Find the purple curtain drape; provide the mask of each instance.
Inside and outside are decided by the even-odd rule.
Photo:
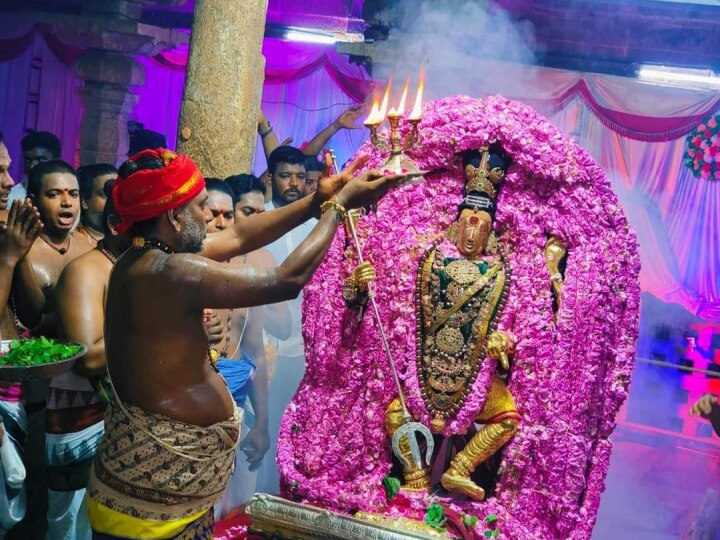
[[[531,104],[586,147],[608,172],[640,240],[643,268],[641,276],[643,289],[664,301],[678,303],[694,314],[709,319],[720,319],[720,254],[716,243],[720,233],[720,182],[699,181],[683,167],[684,137],[702,118],[719,110],[720,93],[654,85],[626,78],[511,65],[502,67],[506,77],[485,81],[473,91],[478,96],[499,93]],[[348,107],[366,98],[374,84],[360,67],[351,64],[329,47],[267,39],[264,44],[267,67],[262,106],[280,138],[293,137],[293,144],[301,146]],[[0,42],[0,130],[4,131],[15,162],[13,172],[19,174],[19,141],[26,126],[26,112],[30,106],[35,66],[40,65],[39,106],[37,129],[46,129],[59,135],[63,143],[63,157],[73,162],[82,108],[77,90],[81,84],[70,68],[73,51],[58,52],[48,41],[47,33],[36,27],[15,25]],[[144,123],[147,128],[167,134],[169,146],[174,147],[188,49],[178,49],[153,58],[139,58],[146,68],[146,86],[134,89],[140,96],[132,117]],[[362,129],[340,131],[330,142],[341,163],[350,158],[367,135]],[[255,168],[257,173],[266,167],[262,151],[258,149]],[[428,90],[432,93],[432,79],[428,79]]]

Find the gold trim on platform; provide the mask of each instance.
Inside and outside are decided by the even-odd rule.
[[[246,512],[253,522],[249,530],[263,534],[268,538],[292,540],[298,539],[307,540],[392,540],[427,539],[429,535],[418,532],[402,531],[375,523],[371,523],[338,513],[293,502],[279,497],[261,493],[253,496],[246,507]]]

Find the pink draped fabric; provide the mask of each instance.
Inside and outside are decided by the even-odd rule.
[[[352,65],[345,56],[336,54],[332,46],[289,42],[267,37],[263,44],[263,54],[266,59],[265,84],[286,84],[292,81],[306,77],[319,69],[324,69],[337,86],[355,101],[362,102],[376,83],[370,80],[364,68]],[[166,67],[184,72],[187,65],[188,47],[182,47],[175,50],[160,53],[154,57],[157,62]]]
[[[720,95],[716,92],[655,85],[632,79],[516,65],[502,65],[503,78],[487,78],[472,91],[477,97],[497,93],[531,104],[590,151],[612,179],[629,218],[640,239],[643,289],[663,300],[680,304],[692,313],[709,319],[720,319],[720,256],[716,242],[720,232],[720,183],[698,181],[683,168],[684,136],[701,118],[718,110]],[[284,42],[276,39],[265,39],[264,50],[267,61],[267,75],[263,95],[263,108],[280,139],[292,136],[294,145],[301,145],[334,120],[344,109],[363,99],[374,85],[362,68],[350,63],[327,46]],[[12,60],[0,61],[0,128],[5,134],[14,161],[13,172],[19,179],[20,160],[19,141],[25,130],[34,65],[40,58],[39,113],[36,129],[46,129],[61,136],[64,158],[73,163],[82,108],[77,90],[82,82],[73,75],[67,57],[59,60],[47,40],[49,36],[31,25],[12,24],[6,20],[0,21],[0,57],[21,49],[22,39],[33,39]],[[151,59],[139,58],[146,68],[146,86],[134,89],[140,98],[131,118],[142,121],[147,128],[167,134],[169,146],[174,147],[178,116],[182,96],[187,47]],[[342,130],[330,142],[341,165],[366,138],[365,130]],[[265,169],[264,157],[258,148],[255,163],[256,173]],[[432,93],[433,80],[428,80],[428,92]]]

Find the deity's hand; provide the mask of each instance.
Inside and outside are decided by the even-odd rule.
[[[365,261],[355,268],[352,274],[352,280],[357,287],[362,290],[366,290],[369,283],[376,279],[376,271],[371,262]]]
[[[39,214],[30,199],[14,201],[8,214],[7,222],[0,224],[0,258],[16,263],[28,253],[43,227]]]
[[[691,415],[698,415],[708,420],[711,414],[712,414],[713,408],[718,406],[718,397],[710,394],[706,394],[701,398],[691,407],[690,412]]]
[[[249,470],[254,471],[260,466],[263,459],[270,446],[267,427],[262,427],[256,424],[248,433],[246,437],[241,441],[240,446],[247,458],[249,465]]]
[[[489,357],[500,362],[501,366],[504,370],[509,370],[510,368],[508,355],[514,353],[516,343],[506,332],[497,331],[490,334],[487,341],[486,350]]]
[[[218,315],[213,310],[205,309],[204,312],[204,324],[208,339],[210,345],[217,345],[223,340],[223,325]]]

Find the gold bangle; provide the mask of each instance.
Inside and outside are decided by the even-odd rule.
[[[338,202],[336,197],[333,197],[327,201],[323,202],[320,206],[321,214],[323,214],[328,210],[335,210],[338,215],[338,222],[344,221],[347,214],[346,208]]]

